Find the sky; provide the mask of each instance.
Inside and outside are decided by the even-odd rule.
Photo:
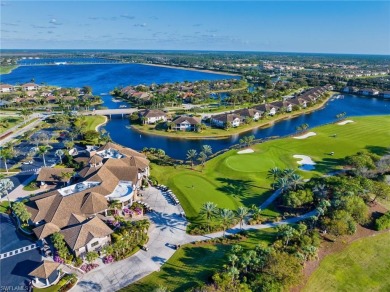
[[[331,1],[327,2],[315,1],[171,1],[50,1],[33,1],[1,0],[1,49],[139,49],[172,50],[203,50],[301,52],[366,54],[390,54],[390,1]]]

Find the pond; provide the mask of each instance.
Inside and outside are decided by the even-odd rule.
[[[220,151],[238,143],[239,139],[247,135],[254,135],[257,139],[278,136],[284,136],[296,133],[296,127],[304,123],[309,124],[310,128],[329,123],[334,122],[337,114],[341,112],[346,112],[348,116],[382,115],[386,114],[390,114],[390,100],[386,100],[377,98],[367,98],[350,95],[345,95],[344,98],[336,99],[331,99],[322,109],[317,111],[281,121],[268,128],[250,130],[250,131],[224,139],[203,139],[193,140],[173,138],[142,134],[130,128],[129,119],[114,118],[104,127],[110,134],[112,139],[116,142],[123,145],[140,151],[143,147],[163,149],[167,155],[177,159],[185,159],[188,149],[195,149],[199,152],[200,147],[206,144],[211,146],[214,152]]]

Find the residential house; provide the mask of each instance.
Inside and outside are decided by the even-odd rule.
[[[200,119],[194,117],[186,116],[180,116],[171,122],[175,125],[171,128],[174,130],[187,131],[196,131],[198,126],[201,124]]]
[[[277,111],[283,109],[287,112],[291,112],[293,104],[287,101],[276,101],[269,104],[277,109],[275,110]]]
[[[144,124],[153,124],[160,121],[165,121],[167,120],[167,116],[166,113],[160,110],[152,110],[148,109],[140,112],[139,113],[140,118],[142,119]]]
[[[14,91],[14,86],[7,84],[1,84],[0,87],[0,92],[2,93],[6,93]]]
[[[40,183],[41,186],[49,184],[50,185],[63,185],[69,183],[70,179],[63,175],[68,173],[73,174],[74,170],[73,168],[58,168],[44,167],[39,170],[38,178],[35,180]]]
[[[251,109],[242,109],[234,111],[234,113],[240,116],[245,120],[246,118],[250,118],[256,121],[260,119],[262,113],[261,111],[254,108],[249,108]]]
[[[131,96],[137,99],[145,100],[149,100],[150,98],[150,94],[146,92],[135,92],[131,94]]]
[[[359,90],[355,87],[349,86],[347,86],[343,88],[342,91],[342,92],[347,93],[355,93]]]
[[[384,98],[390,98],[390,91],[384,91],[380,93],[380,96]]]
[[[294,107],[294,105],[304,108],[308,107],[307,106],[307,102],[306,100],[302,98],[296,97],[297,98],[293,98],[288,100]]]
[[[27,83],[22,85],[21,86],[22,90],[29,91],[34,91],[39,89],[39,85],[38,85],[34,83]]]
[[[149,177],[149,162],[144,155],[134,150],[110,142],[99,148],[90,148],[89,164],[77,174],[79,181],[75,184],[31,197],[26,204],[27,209],[31,215],[30,219],[34,227],[33,231],[39,239],[43,239],[56,232],[62,232],[69,247],[75,255],[81,255],[85,252],[99,249],[110,242],[111,229],[97,217],[98,214],[107,215],[108,206],[110,201],[116,201],[121,203],[122,207],[132,204],[144,178]]]
[[[379,94],[379,91],[375,89],[371,88],[363,88],[358,91],[358,95],[359,94],[366,96],[374,96]]]
[[[223,128],[228,126],[229,125],[232,127],[237,127],[241,124],[242,118],[242,117],[234,113],[222,113],[224,114],[215,115],[210,118],[210,124],[214,126]]]

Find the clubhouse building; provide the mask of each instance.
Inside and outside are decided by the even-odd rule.
[[[110,142],[99,148],[89,147],[85,158],[87,165],[75,175],[76,183],[68,186],[31,197],[26,204],[28,210],[31,215],[31,224],[36,227],[32,230],[39,239],[44,239],[56,232],[61,232],[68,246],[76,256],[81,256],[88,252],[100,249],[111,241],[110,235],[112,231],[104,222],[110,202],[114,201],[123,207],[131,205],[136,197],[143,180],[149,177],[149,162],[144,155],[134,150]]]

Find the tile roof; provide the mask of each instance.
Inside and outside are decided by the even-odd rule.
[[[236,118],[240,119],[242,118],[238,115],[233,113],[223,113],[225,114],[221,114],[212,116],[212,119],[220,121],[224,123],[229,122],[231,122],[235,120]]]
[[[73,173],[75,169],[71,168],[56,168],[44,167],[40,169],[38,176],[36,180],[38,181],[49,182],[67,182],[70,180],[68,179],[62,178],[62,173]]]
[[[92,193],[88,193],[84,196],[82,204],[80,210],[83,214],[95,214],[107,208],[109,206],[105,197],[95,192],[90,192]]]
[[[60,265],[60,263],[48,261],[45,260],[35,269],[31,272],[30,271],[29,276],[37,277],[40,278],[47,279],[57,270]]]
[[[33,229],[34,234],[40,239],[46,238],[48,236],[56,232],[60,232],[60,228],[56,225],[52,223],[49,222],[49,223],[44,224],[37,227]]]
[[[148,118],[157,117],[166,116],[166,113],[160,110],[148,110],[150,109],[140,112],[140,115],[143,117]]]
[[[186,121],[190,124],[192,125],[196,125],[200,124],[200,120],[198,118],[187,116],[180,116],[173,120],[174,125],[175,124],[180,124]]]
[[[78,249],[88,244],[92,239],[97,238],[101,238],[105,237],[109,235],[114,232],[101,220],[97,217],[93,217],[93,218],[83,222],[75,226],[69,227],[60,231],[64,235],[64,239],[71,249]]]

